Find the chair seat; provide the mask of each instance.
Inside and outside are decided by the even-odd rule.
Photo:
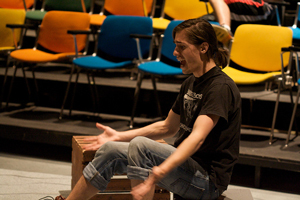
[[[105,20],[106,16],[104,15],[95,14],[91,15],[91,17],[90,24],[93,25],[100,26],[102,25],[104,20]]]
[[[27,11],[26,14],[26,19],[34,20],[38,20],[42,21],[44,17],[47,12],[45,11],[41,11],[37,10],[35,11]]]
[[[295,39],[300,40],[300,28],[296,27],[297,28],[291,28],[291,29],[293,32],[293,39]]]
[[[99,69],[97,70],[106,69],[110,69],[115,68],[124,67],[128,66],[132,64],[132,61],[114,62],[108,61],[101,58],[97,56],[88,56],[86,57],[81,57],[74,60],[73,61],[74,64],[78,66],[83,68],[94,69]]]
[[[178,68],[179,67],[174,67],[159,61],[152,61],[148,62],[140,64],[138,68],[143,71],[145,72],[154,74],[159,75],[182,75],[182,69]]]
[[[68,53],[60,53],[56,54],[48,53],[38,50],[30,49],[22,49],[14,51],[10,54],[11,56],[11,57],[23,62],[41,63],[55,61],[60,60],[67,59],[67,56],[70,56],[75,55],[75,51],[73,54],[72,52]]]
[[[229,77],[233,79],[233,81],[237,84],[245,84],[243,85],[250,84],[256,84],[264,82],[275,77],[276,76],[281,75],[281,72],[260,73],[254,73],[237,70],[237,69],[228,66],[223,69],[223,70]]]

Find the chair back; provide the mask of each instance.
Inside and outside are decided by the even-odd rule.
[[[178,62],[179,61],[175,58],[177,57],[173,55],[174,50],[176,45],[175,45],[172,34],[173,30],[176,26],[182,22],[184,21],[182,20],[172,20],[167,27],[164,33],[164,37],[162,41],[161,50],[161,54],[165,57],[171,60],[172,61]]]
[[[24,3],[26,4],[26,8],[29,8],[33,6],[34,2],[34,0],[0,0],[0,8],[4,8],[17,9],[24,9]]]
[[[122,15],[141,16],[148,16],[151,11],[153,2],[153,0],[109,0],[105,0],[104,6],[104,10],[108,11],[110,14],[117,15]]]
[[[84,8],[81,0],[45,0],[44,4],[44,8],[46,11],[55,10],[66,11],[85,12],[86,10],[90,10],[91,6],[92,0],[84,0]]]
[[[210,3],[197,0],[184,0],[186,1],[178,0],[164,0],[165,2],[164,8],[163,10],[164,14],[165,14],[174,19],[183,20],[184,20],[201,17],[202,16],[213,12],[213,8],[211,7]]]
[[[152,19],[147,17],[131,16],[127,16],[109,15],[104,21],[102,27],[101,25],[101,30],[98,36],[98,50],[110,56],[118,58],[127,59],[131,59],[138,58],[137,46],[135,39],[131,38],[130,35],[131,34],[152,35],[153,31],[152,24]],[[140,39],[141,50],[141,54],[146,55],[149,51],[150,44],[151,40],[149,39]]]
[[[261,25],[245,24],[238,27],[234,35],[233,43],[231,47],[230,59],[239,65],[247,69],[265,72],[280,71],[281,69],[281,60],[280,56],[282,47],[288,47],[292,45],[292,38],[293,34],[291,29],[286,27],[273,26],[269,25]],[[287,66],[289,61],[289,54],[287,53],[283,55],[283,66]]]
[[[37,43],[43,47],[49,50],[57,53],[68,52],[75,52],[74,41],[72,35],[67,33],[68,30],[89,30],[90,22],[90,15],[87,13],[78,12],[58,11],[50,11],[46,13],[46,14],[41,24],[39,33]],[[87,36],[85,34],[76,36],[77,40],[78,51],[82,51],[86,45]]]
[[[0,51],[3,47],[5,49],[9,48],[14,49],[15,47],[15,42],[18,43],[20,39],[21,33],[21,29],[15,29],[14,32],[9,28],[6,27],[6,24],[24,24],[25,18],[25,10],[19,9],[12,9],[0,8],[0,36],[1,34],[0,41]]]

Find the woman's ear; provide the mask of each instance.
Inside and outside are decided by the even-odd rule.
[[[207,42],[203,42],[200,46],[200,52],[204,54],[208,51],[209,45]]]

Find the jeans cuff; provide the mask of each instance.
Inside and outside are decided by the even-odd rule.
[[[127,169],[127,175],[128,179],[145,180],[147,179],[151,171],[151,169],[147,169],[135,166],[129,166],[128,164]]]
[[[91,162],[84,168],[83,173],[83,175],[87,181],[88,181],[96,188],[101,191],[104,191],[106,189],[109,182],[110,181],[105,180],[96,169]]]

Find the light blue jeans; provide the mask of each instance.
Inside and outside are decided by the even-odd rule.
[[[144,137],[135,137],[130,143],[122,142],[108,142],[98,149],[92,162],[89,163],[85,168],[83,172],[84,177],[95,187],[100,191],[104,191],[111,178],[115,174],[122,174],[127,173],[128,179],[133,179],[146,180],[153,166],[158,166],[176,150],[173,146],[160,143]],[[182,197],[188,199],[217,199],[220,194],[219,190],[215,186],[210,180],[207,173],[197,162],[190,158],[183,164],[176,168],[160,181],[157,185]]]

